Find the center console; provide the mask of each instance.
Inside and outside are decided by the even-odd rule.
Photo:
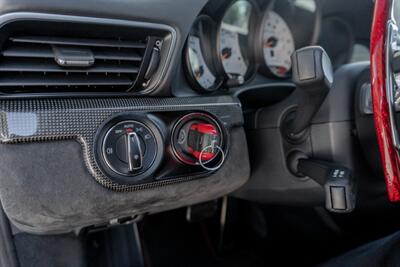
[[[243,117],[239,100],[229,96],[215,97],[167,98],[69,99],[29,99],[5,100],[0,102],[1,127],[0,134],[0,196],[5,211],[13,224],[23,231],[35,233],[55,233],[72,231],[79,228],[106,223],[117,218],[126,218],[166,210],[216,198],[231,192],[246,182],[250,171],[246,147],[238,144],[245,144],[246,140],[243,128]]]
[[[131,221],[143,215],[169,210],[219,198],[232,192],[244,184],[250,176],[250,170],[241,104],[237,98],[228,95],[198,96],[193,95],[174,97],[171,88],[186,37],[192,21],[204,5],[206,1],[174,1],[166,5],[152,0],[141,2],[124,0],[111,4],[94,6],[90,1],[29,1],[25,4],[19,1],[4,1],[0,15],[0,145],[0,201],[6,215],[13,225],[21,231],[37,234],[65,233],[91,227],[113,224],[119,221]],[[184,16],[177,11],[183,3],[188,6]]]

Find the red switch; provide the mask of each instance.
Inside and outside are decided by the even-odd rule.
[[[208,161],[212,159],[216,156],[216,151],[215,146],[219,145],[219,141],[220,137],[218,131],[215,126],[215,125],[207,123],[193,123],[189,128],[187,144],[187,151],[197,159],[199,159],[201,154],[201,161]]]

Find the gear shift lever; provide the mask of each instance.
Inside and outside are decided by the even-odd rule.
[[[300,99],[293,119],[287,121],[283,126],[284,131],[290,138],[294,138],[305,130],[309,125],[313,117],[318,110],[329,91],[332,85],[333,79],[333,74],[332,65],[329,57],[322,47],[316,46],[308,46],[295,51],[291,58],[293,67],[292,74],[293,81],[302,94]]]

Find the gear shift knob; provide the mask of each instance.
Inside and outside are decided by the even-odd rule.
[[[318,110],[329,91],[332,85],[333,79],[333,74],[332,65],[329,57],[323,48],[318,46],[308,46],[295,51],[291,57],[292,63],[292,75],[293,81],[301,93],[294,118],[286,123],[285,130],[289,137],[293,137],[303,132],[309,125],[313,117]]]

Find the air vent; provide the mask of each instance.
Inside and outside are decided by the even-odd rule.
[[[114,90],[123,91],[133,87],[139,72],[146,48],[146,40],[141,40],[136,42],[119,39],[107,39],[37,36],[11,36],[1,52],[0,69],[0,87],[20,91],[30,91],[30,89],[47,88],[51,90],[72,91],[95,91]]]
[[[55,15],[48,16],[31,14],[31,18],[22,17],[18,19],[14,19],[0,27],[0,96],[22,97],[35,95],[68,96],[92,96],[127,93],[132,94],[147,94],[155,90],[165,71],[165,65],[170,58],[172,45],[175,44],[175,31],[170,26],[142,22]]]

